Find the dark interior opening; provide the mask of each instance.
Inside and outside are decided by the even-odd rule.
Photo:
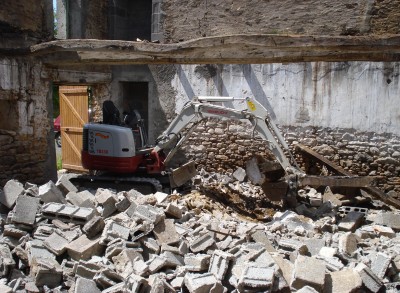
[[[148,82],[122,82],[122,94],[123,106],[122,113],[125,112],[130,113],[134,110],[138,111],[141,117],[145,122],[146,131],[148,131],[148,118],[149,120],[148,113]]]

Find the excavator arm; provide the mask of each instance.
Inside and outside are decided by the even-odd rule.
[[[236,99],[232,97],[204,97],[200,96],[194,98],[184,106],[179,115],[171,122],[169,126],[158,138],[154,151],[158,152],[167,148],[171,148],[163,164],[167,164],[179,148],[195,129],[197,124],[206,118],[210,118],[240,120],[246,120],[251,122],[255,130],[267,141],[269,148],[287,173],[292,174],[302,173],[295,163],[288,146],[277,127],[270,118],[268,112],[259,102],[254,99],[249,98],[243,99]],[[225,107],[211,102],[226,102],[235,100],[245,100],[247,105],[247,109],[241,110]],[[190,125],[190,129],[183,134],[182,130]],[[288,156],[285,155],[285,150]]]

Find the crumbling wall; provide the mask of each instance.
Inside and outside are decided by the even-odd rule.
[[[261,33],[268,34],[286,33],[291,34],[338,35],[361,35],[375,33],[399,33],[398,21],[399,9],[399,1],[375,1],[365,0],[356,2],[348,0],[337,1],[319,0],[298,1],[282,0],[265,1],[261,0],[251,1],[211,1],[189,0],[184,6],[180,1],[164,0],[161,5],[165,16],[163,24],[165,41],[174,42],[196,38],[220,35]]]
[[[55,168],[55,158],[50,155],[49,144],[54,142],[54,136],[51,131],[49,107],[47,97],[50,87],[49,83],[40,78],[43,68],[41,64],[27,58],[21,59],[2,58],[0,61],[0,70],[1,74],[0,83],[0,102],[2,114],[0,120],[0,185],[4,185],[9,179],[14,178],[23,181],[29,181],[35,183],[42,183],[52,178],[56,175]]]
[[[276,123],[282,127],[282,132],[286,134],[286,139],[293,145],[299,142],[313,148],[353,174],[362,175],[383,176],[387,179],[379,186],[386,190],[400,190],[399,132],[400,114],[397,106],[400,70],[398,63],[370,63],[364,62],[322,63],[250,65],[229,65],[179,66],[172,86],[177,90],[176,109],[177,113],[187,101],[196,95],[232,96],[239,98],[253,96],[265,106]],[[253,142],[249,134],[251,130],[247,130],[246,139],[239,139],[242,152],[238,151],[238,146],[229,139],[237,140],[237,135],[230,132],[231,123],[201,126],[188,143],[194,147],[185,149],[191,157],[196,158],[199,165],[210,171],[220,170],[231,171],[235,163],[240,167],[243,163],[243,159],[254,153],[249,147]],[[245,103],[235,102],[236,107],[245,109]]]

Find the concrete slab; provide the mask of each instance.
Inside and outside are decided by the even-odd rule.
[[[177,233],[173,219],[161,219],[155,227],[154,226],[153,233],[155,234],[158,244],[160,245],[162,244],[173,245],[179,242],[181,238],[179,234]]]
[[[248,264],[244,269],[238,283],[239,289],[241,291],[244,289],[251,289],[259,291],[263,291],[263,292],[272,290],[274,285],[275,277],[275,272],[274,268],[261,267],[255,266],[252,264]]]
[[[392,260],[392,258],[386,254],[381,252],[379,252],[375,255],[377,256],[372,260],[371,266],[371,270],[376,274],[378,278],[383,279],[386,274],[386,272]]]
[[[339,230],[345,231],[349,231],[353,232],[358,228],[359,228],[362,223],[364,219],[365,214],[358,212],[352,212],[354,211],[350,212],[342,219],[338,225]]]
[[[376,293],[377,292],[382,288],[383,284],[381,280],[375,275],[371,269],[364,264],[363,263],[359,263],[355,268],[355,270],[360,276],[365,287],[367,288],[372,292]]]
[[[305,286],[310,286],[319,291],[322,291],[325,281],[325,273],[326,267],[324,261],[320,260],[310,257],[299,255],[295,262],[293,275],[292,279],[291,286],[296,289],[300,289]]]
[[[20,224],[23,224],[31,226],[35,223],[36,218],[36,214],[38,210],[39,204],[39,198],[29,197],[31,196],[20,195],[17,200],[12,218],[12,222]]]
[[[62,254],[66,251],[66,248],[69,243],[68,239],[67,239],[63,237],[59,234],[60,233],[54,232],[43,242],[43,245],[53,253],[58,256]]]
[[[10,209],[12,208],[17,200],[18,197],[23,194],[24,190],[24,185],[16,180],[10,180],[8,181],[7,181],[3,189],[3,191],[0,190],[0,203]]]
[[[339,293],[347,293],[356,292],[357,290],[361,290],[362,284],[362,280],[359,274],[355,270],[351,269],[345,269],[335,272],[331,272],[327,280],[325,287],[326,288],[324,292]]]

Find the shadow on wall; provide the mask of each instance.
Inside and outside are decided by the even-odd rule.
[[[212,78],[215,89],[219,96],[230,96],[228,89],[223,80],[222,76],[224,65],[197,65],[194,70],[195,76],[200,79],[204,79],[208,85],[208,83]],[[276,120],[276,115],[271,105],[268,100],[267,96],[254,71],[252,65],[245,64],[247,65],[240,65],[244,77],[253,96],[266,107],[272,119]],[[197,95],[194,90],[190,80],[189,79],[186,70],[180,65],[177,67],[178,77],[181,85],[185,93],[190,100]],[[227,105],[232,108],[233,104],[230,101]]]

